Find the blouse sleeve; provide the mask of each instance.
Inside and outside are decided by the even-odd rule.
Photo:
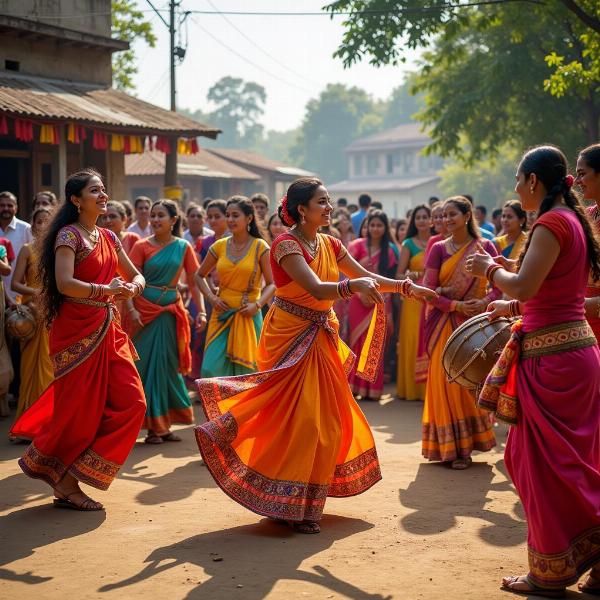
[[[276,240],[271,250],[273,256],[278,265],[284,257],[293,254],[298,254],[303,256],[303,253],[299,243],[297,241],[287,238]]]
[[[193,277],[199,267],[199,263],[196,254],[191,246],[189,242],[185,241],[186,247],[184,257],[184,269],[188,277]]]
[[[134,244],[129,254],[129,258],[135,267],[141,272],[145,261],[144,258],[144,240],[141,239]]]
[[[108,236],[109,239],[113,245],[114,249],[118,254],[122,249],[122,243],[114,232],[108,229],[102,228],[104,235]]]
[[[215,242],[207,249],[207,254],[210,253],[217,261],[219,258],[219,246],[218,242],[222,240],[219,240]]]
[[[336,258],[336,262],[340,262],[348,253],[346,249],[343,245],[341,240],[327,234],[327,238],[334,251]]]
[[[442,262],[443,242],[438,242],[433,245],[427,259],[427,263],[425,268],[424,285],[433,290],[440,286],[439,277],[439,272]],[[452,312],[452,300],[440,294],[437,299],[430,303],[443,312]]]
[[[262,239],[258,239],[259,248],[258,253],[259,257],[259,261],[265,254],[265,253],[269,252],[270,248],[270,247],[266,241]]]
[[[57,235],[54,247],[55,251],[61,246],[66,246],[72,249],[76,254],[80,248],[81,243],[81,239],[78,233],[71,227],[67,226],[60,229]]]
[[[553,211],[544,214],[538,218],[533,227],[532,231],[539,226],[543,226],[550,230],[553,235],[555,236],[561,247],[561,249],[567,249],[571,246],[573,239],[573,234],[568,221],[557,211]]]

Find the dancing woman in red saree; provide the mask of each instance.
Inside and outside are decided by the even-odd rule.
[[[332,307],[335,299],[361,292],[377,305],[364,349],[358,362],[358,371],[363,377],[374,380],[383,348],[385,323],[381,292],[410,291],[417,297],[435,298],[436,294],[408,281],[399,282],[369,273],[349,255],[339,240],[317,233],[319,227],[329,225],[332,208],[327,191],[318,179],[301,179],[292,183],[280,209],[282,221],[294,229],[276,238],[271,251],[271,262],[276,289],[275,299],[266,317],[257,352],[258,373],[198,380],[200,396],[209,421],[196,428],[196,436],[203,459],[218,485],[234,500],[258,514],[293,522],[300,533],[317,533],[327,496],[346,497],[365,492],[382,477],[372,435],[365,418],[352,395],[346,378],[354,358],[338,335],[339,324]],[[355,279],[339,282],[340,270]]]
[[[509,308],[522,310],[522,320],[513,326],[513,335],[486,381],[479,398],[480,405],[512,424],[505,449],[506,466],[521,499],[528,523],[529,574],[525,576],[504,578],[503,587],[511,592],[550,597],[563,597],[567,586],[572,585],[588,568],[593,570],[579,589],[598,593],[600,588],[600,353],[591,328],[585,319],[584,304],[586,285],[590,269],[595,280],[600,279],[600,245],[583,208],[571,190],[573,179],[567,172],[566,159],[560,150],[550,145],[529,150],[518,167],[516,189],[526,210],[537,210],[538,214],[518,273],[512,273],[495,264],[492,257],[478,252],[467,259],[467,267],[474,275],[485,276],[514,300],[491,303],[492,317],[509,314]]]
[[[135,355],[129,339],[120,327],[114,303],[115,299],[133,297],[143,290],[144,280],[129,261],[117,237],[111,231],[95,227],[96,218],[105,211],[108,198],[99,175],[91,170],[74,174],[67,180],[64,204],[55,216],[43,243],[40,262],[46,317],[51,324],[49,342],[55,380],[36,403],[19,418],[11,430],[12,434],[34,440],[18,464],[29,477],[42,479],[53,488],[55,495],[54,506],[84,510],[102,510],[103,505],[89,498],[79,487],[79,481],[103,490],[108,488],[135,443],[145,413],[145,400],[142,385],[133,361]],[[128,284],[116,276],[117,271],[132,282]]]

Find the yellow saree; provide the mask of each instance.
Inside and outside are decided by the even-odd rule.
[[[352,396],[346,377],[354,358],[349,349],[338,337],[339,324],[332,308],[333,300],[317,301],[293,281],[282,283],[286,275],[277,263],[288,253],[302,253],[292,236],[280,236],[271,250],[271,259],[277,287],[276,298],[266,317],[257,352],[258,373],[238,376],[198,380],[199,393],[209,421],[195,428],[197,441],[204,461],[218,484],[231,498],[258,514],[293,521],[320,520],[327,496],[343,497],[363,493],[381,478],[373,437],[365,418]],[[322,281],[338,282],[337,255],[327,236],[322,236],[319,253],[308,265]],[[378,340],[379,332],[374,331],[373,339]],[[277,271],[283,274],[278,283]]]
[[[442,352],[454,329],[467,318],[455,312],[444,311],[439,308],[428,307],[426,325],[427,347],[430,358],[422,420],[422,455],[430,460],[452,461],[456,459],[469,457],[473,450],[487,451],[496,445],[489,415],[477,407],[473,396],[459,384],[448,382],[442,366]],[[495,254],[491,243],[474,241],[453,254],[442,256],[444,245],[436,244],[430,253],[440,255],[439,281],[432,281],[429,256],[425,282],[428,287],[439,286],[450,289],[453,296],[442,299],[446,302],[484,297],[486,292],[486,280],[479,278],[474,278],[463,270],[463,260],[474,251],[477,243],[481,243],[486,250]]]

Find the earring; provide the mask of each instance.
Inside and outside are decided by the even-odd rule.
[[[247,231],[249,232],[251,231],[251,227],[249,223],[247,226]]]
[[[534,189],[532,188],[530,188],[530,194],[533,195],[534,193]]]
[[[305,217],[306,216],[302,215],[301,219],[301,223],[303,226],[306,222]]]
[[[78,214],[81,214],[81,207],[78,203],[78,205],[75,206],[77,206],[77,210]]]

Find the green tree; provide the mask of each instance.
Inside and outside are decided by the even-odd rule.
[[[329,84],[319,97],[308,102],[304,118],[299,130],[298,136],[290,152],[292,159],[302,167],[317,173],[326,181],[331,183],[347,177],[347,164],[343,149],[358,137],[372,133],[381,128],[383,120],[381,115],[374,114],[377,104],[363,89],[338,84]]]
[[[259,121],[264,113],[264,105],[266,101],[266,92],[264,88],[255,82],[247,82],[240,78],[226,76],[217,81],[210,89],[207,96],[207,100],[215,105],[215,110],[209,113],[208,118],[209,122],[216,123],[223,131],[218,140],[218,146],[237,148],[242,147],[250,147],[262,137],[263,126]]]
[[[155,47],[156,37],[152,31],[152,24],[145,20],[144,13],[136,9],[133,0],[112,0],[112,37],[131,43],[135,40],[142,39],[151,47]],[[134,89],[133,77],[137,72],[134,50],[130,49],[113,54],[112,62],[113,78],[113,85],[118,89],[125,91]]]
[[[351,10],[352,14],[346,19],[344,36],[336,54],[348,66],[368,55],[371,64],[396,64],[404,60],[404,48],[427,48],[413,90],[425,94],[426,107],[418,116],[430,129],[433,139],[430,150],[472,161],[496,154],[504,143],[511,143],[520,149],[528,145],[545,141],[556,142],[572,155],[580,145],[596,139],[600,113],[589,88],[585,92],[572,86],[562,86],[563,97],[551,96],[552,69],[545,61],[554,52],[566,64],[581,58],[578,42],[581,28],[588,26],[577,11],[587,1],[557,0],[543,5],[527,4],[526,14],[522,3],[470,8],[449,8],[447,3],[427,0],[339,0],[327,6],[328,10]]]

